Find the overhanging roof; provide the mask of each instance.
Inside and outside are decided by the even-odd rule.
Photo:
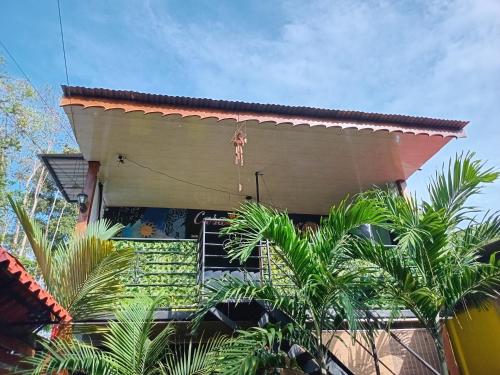
[[[374,186],[406,179],[416,171],[451,139],[464,136],[463,128],[468,122],[415,117],[258,104],[144,94],[127,91],[65,87],[65,94],[61,103],[68,115],[85,160],[100,161],[99,179],[104,183],[104,199],[107,206],[138,206],[228,210],[233,209],[248,195],[255,196],[255,171],[263,172],[260,188],[262,201],[295,213],[325,214],[330,206],[348,194],[354,194]],[[242,127],[246,130],[248,141],[244,148],[245,166],[238,169],[234,164],[234,148],[231,141],[236,130]],[[118,163],[117,157],[120,153],[126,157],[125,163]],[[242,186],[242,192],[237,191],[239,182]]]
[[[49,172],[61,193],[68,202],[77,202],[77,195],[82,191],[88,167],[88,165],[81,154],[40,154],[38,155]]]
[[[22,264],[13,256],[4,249],[0,247],[0,317],[3,327],[0,328],[8,328],[9,325],[18,324],[28,327],[34,327],[53,322],[68,322],[72,319],[69,313],[47,292],[36,282],[32,276],[28,274]]]
[[[340,110],[300,106],[292,106],[271,104],[251,103],[238,101],[218,100],[211,99],[164,95],[151,94],[125,90],[115,90],[99,88],[91,88],[62,85],[64,97],[68,99],[75,97],[122,101],[162,106],[170,106],[200,109],[219,110],[233,112],[245,112],[258,114],[279,115],[293,118],[298,117],[328,120],[356,122],[368,122],[381,125],[396,124],[413,128],[417,127],[456,130],[462,130],[469,121],[441,119],[393,114],[384,114],[367,112]]]

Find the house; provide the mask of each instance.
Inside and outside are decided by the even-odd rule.
[[[0,247],[0,369],[0,374],[9,374],[12,367],[17,366],[22,367],[21,361],[23,357],[33,355],[35,351],[36,332],[45,325],[71,322],[72,318],[68,312],[47,292],[39,284],[26,270],[20,262],[4,248]]]
[[[171,301],[166,310],[159,312],[159,319],[174,320],[180,325],[189,321],[190,311],[199,301],[199,290],[213,279],[227,273],[243,277],[250,275],[263,282],[273,279],[272,255],[267,244],[261,244],[244,266],[228,261],[218,232],[228,215],[246,200],[257,201],[288,212],[298,227],[315,226],[334,203],[375,186],[393,188],[404,194],[407,180],[451,140],[464,136],[465,121],[301,107],[157,95],[126,91],[63,86],[64,95],[61,104],[68,116],[82,154],[40,155],[66,200],[80,203],[79,230],[97,218],[106,218],[126,226],[117,241],[132,243],[137,250],[138,260],[130,275],[129,285],[132,290],[142,290],[167,295]],[[213,319],[204,326],[210,331],[223,331],[250,324],[262,314],[258,305],[239,307],[228,304],[212,312]],[[420,373],[423,359],[415,352],[417,359],[405,361],[411,373]],[[336,362],[340,373],[349,373],[342,362],[357,366],[350,358],[352,351]],[[415,337],[416,346],[425,347],[425,338]],[[405,360],[391,359],[401,370]],[[402,328],[408,328],[409,320],[401,322]],[[367,235],[372,235],[370,228],[366,228]]]

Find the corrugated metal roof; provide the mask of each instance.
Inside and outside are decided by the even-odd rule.
[[[77,202],[77,194],[82,192],[88,168],[88,164],[83,158],[82,154],[40,154],[38,155],[51,175],[59,190],[67,201],[71,203]]]
[[[64,97],[81,97],[127,101],[157,105],[176,106],[190,108],[201,108],[227,111],[246,112],[310,118],[360,122],[383,123],[392,123],[407,126],[459,130],[464,128],[468,123],[467,121],[440,119],[394,114],[384,114],[367,112],[339,110],[301,106],[293,106],[270,104],[252,103],[237,101],[219,100],[178,96],[152,94],[122,90],[115,90],[99,88],[90,88],[75,86],[68,86],[62,85]]]
[[[37,326],[43,323],[52,321],[63,322],[68,322],[72,319],[69,313],[61,306],[57,302],[50,294],[43,289],[25,269],[21,263],[5,249],[0,247],[0,321],[4,324],[21,324],[29,326]]]

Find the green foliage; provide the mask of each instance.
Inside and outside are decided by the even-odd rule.
[[[70,340],[59,339],[41,344],[44,350],[25,360],[28,369],[18,371],[19,374],[45,374],[65,370],[89,374],[112,375],[151,375],[155,374],[174,375],[211,375],[217,372],[223,371],[223,365],[221,361],[225,356],[222,351],[227,347],[229,339],[222,337],[217,337],[199,345],[194,345],[192,341],[186,345],[172,345],[173,328],[169,325],[162,327],[154,323],[154,315],[158,305],[158,300],[154,300],[148,297],[142,296],[129,301],[122,301],[115,314],[116,320],[111,322],[108,330],[104,333],[102,343],[103,348],[99,349],[93,346],[74,339]]]
[[[223,359],[224,363],[223,373],[229,375],[253,375],[277,368],[289,368],[294,367],[282,347],[284,340],[293,339],[294,327],[291,323],[282,327],[277,327],[269,324],[266,328],[255,327],[245,330],[237,331],[236,335],[233,339],[229,341],[222,351],[224,355]]]
[[[197,243],[190,241],[143,241],[115,240],[116,249],[131,248],[136,252],[132,267],[124,274],[124,281],[127,286],[127,291],[130,296],[140,293],[146,293],[151,296],[162,298],[164,306],[175,309],[195,306],[199,300],[199,287],[197,283]]]
[[[133,250],[125,247],[118,252],[110,238],[122,228],[117,225],[112,226],[106,221],[89,224],[87,231],[84,235],[74,235],[69,242],[53,247],[37,223],[31,219],[20,203],[14,201],[9,197],[13,209],[22,225],[34,252],[38,266],[46,288],[69,313],[76,320],[93,318],[112,311],[120,297],[124,292],[123,284],[119,276],[129,269],[134,256]]]
[[[384,275],[384,290],[394,301],[398,301],[413,312],[435,339],[442,365],[442,372],[447,373],[442,342],[440,318],[453,316],[458,307],[481,306],[487,298],[495,295],[500,285],[500,262],[494,253],[487,264],[479,260],[482,251],[487,244],[500,240],[500,217],[498,212],[478,220],[476,207],[467,206],[469,198],[480,192],[483,185],[494,181],[499,176],[498,172],[485,168],[483,163],[475,159],[473,154],[459,155],[432,180],[429,186],[430,200],[419,205],[415,198],[405,198],[393,193],[378,190],[363,195],[358,199],[377,205],[384,218],[383,223],[395,236],[397,245],[388,249],[374,242],[367,246],[357,246],[350,249],[351,256],[370,263]]]
[[[56,192],[56,188],[39,160],[36,154],[51,152],[66,152],[63,147],[74,142],[69,131],[65,128],[64,117],[50,89],[34,89],[27,80],[17,78],[3,72],[3,60],[0,55],[0,245],[10,249],[12,253],[32,259],[33,255],[29,246],[25,247],[25,237],[23,231],[19,229],[16,218],[7,201],[8,194],[22,201],[32,218],[36,218],[42,228],[48,227],[47,232],[53,237],[55,243],[68,240],[74,228],[74,223],[77,213],[76,205],[66,204],[60,196],[55,202],[54,210],[51,209]],[[39,93],[45,97],[41,100]]]
[[[210,308],[222,301],[231,300],[238,302],[254,299],[267,302],[287,316],[294,328],[294,341],[308,350],[323,368],[326,366],[326,348],[329,344],[323,341],[322,331],[327,330],[336,330],[343,319],[347,320],[351,329],[355,330],[359,324],[358,313],[362,307],[365,280],[363,276],[365,271],[361,265],[350,261],[348,254],[351,247],[368,245],[354,233],[359,226],[368,222],[378,222],[382,220],[377,206],[368,200],[352,202],[343,201],[337,206],[333,207],[317,231],[298,231],[286,213],[280,213],[264,206],[251,203],[244,204],[224,230],[231,240],[228,246],[230,256],[243,262],[247,259],[258,244],[268,241],[272,244],[274,263],[279,271],[283,286],[266,283],[251,280],[245,281],[236,278],[228,277],[209,286],[210,290],[203,305],[199,309],[196,322],[200,321]]]
[[[52,179],[49,177],[45,180],[44,188],[40,193],[36,212],[34,218],[44,230],[47,237],[54,240],[55,245],[69,241],[75,228],[79,212],[77,204],[67,203],[59,192],[57,187]],[[28,205],[32,202],[29,199]]]

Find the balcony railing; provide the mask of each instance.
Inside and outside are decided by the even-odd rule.
[[[122,239],[116,238],[117,248],[132,247],[136,255],[133,266],[124,277],[128,292],[132,294],[143,293],[154,297],[163,296],[165,307],[176,309],[188,309],[196,306],[199,300],[199,295],[197,249],[197,240],[145,239]]]
[[[154,297],[163,296],[165,307],[176,309],[190,309],[195,307],[202,299],[204,288],[216,279],[228,276],[264,283],[272,283],[286,292],[287,282],[287,276],[282,265],[273,257],[271,247],[268,242],[263,242],[257,246],[247,261],[243,264],[228,259],[225,244],[228,238],[220,235],[216,227],[223,219],[203,219],[198,239],[155,239],[133,238],[114,238],[118,248],[131,247],[135,250],[136,255],[133,266],[124,278],[129,294],[143,293]]]

